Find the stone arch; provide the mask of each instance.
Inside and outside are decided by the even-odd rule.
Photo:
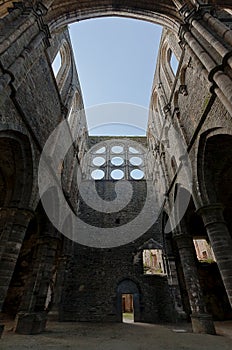
[[[86,122],[84,112],[84,108],[81,95],[79,91],[76,91],[73,96],[72,100],[70,104],[70,107],[68,115],[68,120],[72,134],[74,137],[78,137],[80,133],[82,125],[83,124]],[[77,125],[77,123],[78,119],[79,117],[79,125]]]
[[[1,197],[0,208],[0,278],[1,290],[0,307],[1,311],[8,290],[18,256],[25,234],[28,225],[33,215],[32,209],[30,208],[31,200],[34,194],[33,182],[34,178],[33,173],[33,164],[31,144],[27,136],[17,131],[7,130],[0,130],[0,195]]]
[[[33,163],[30,142],[27,136],[19,132],[8,130],[0,131],[0,182],[1,202],[1,206],[14,206],[25,207],[29,206],[30,200],[32,194],[33,178]]]
[[[199,189],[199,194],[203,205],[211,202],[215,203],[219,200],[217,191],[215,191],[215,186],[220,184],[221,180],[218,176],[218,172],[223,170],[223,164],[226,160],[231,154],[231,149],[229,145],[232,140],[232,133],[231,133],[223,128],[214,128],[203,133],[200,138],[197,156],[197,177]],[[213,155],[219,157],[219,163],[215,162],[216,158],[213,158]],[[230,165],[230,161],[227,165],[224,164],[224,167]],[[217,171],[215,168],[216,165]]]
[[[56,79],[59,90],[61,92],[65,84],[71,65],[71,51],[69,45],[67,41],[63,40],[61,43],[61,45],[58,52],[60,52],[61,59],[61,63],[60,68],[57,74]]]
[[[156,21],[160,24],[175,30],[178,31],[178,27],[175,22],[181,21],[173,1],[171,0],[165,0],[161,3],[152,1],[137,1],[135,5],[134,0],[120,1],[107,0],[103,2],[99,0],[97,1],[92,0],[88,1],[80,0],[77,2],[73,0],[64,0],[66,1],[58,0],[43,0],[39,3],[44,13],[47,9],[48,11],[46,18],[48,23],[50,24],[50,28],[56,28],[79,20],[99,17],[102,16],[114,16],[119,15],[129,16],[133,18],[140,18],[145,20]],[[0,10],[0,18],[5,17],[8,13],[8,9],[13,6],[14,3],[20,2],[20,0],[3,0]],[[209,0],[209,4],[216,4],[222,8],[231,9],[232,5],[230,0]]]
[[[231,186],[232,172],[232,155],[231,151],[232,145],[232,134],[229,129],[221,128],[214,128],[201,135],[197,160],[198,162],[197,167],[198,175],[199,193],[201,197],[201,206],[198,211],[204,222],[218,265],[227,293],[231,305],[232,305],[231,286],[231,269],[232,263],[231,259],[232,245],[232,190]]]
[[[217,261],[208,262],[207,260],[203,262],[200,259],[199,252],[197,248],[197,241],[202,240],[206,243],[200,243],[206,249],[208,248],[212,251],[214,247],[211,243],[208,235],[207,228],[204,224],[202,217],[196,212],[196,205],[193,197],[191,194],[188,206],[178,226],[177,231],[182,234],[182,241],[187,235],[192,242],[188,249],[193,252],[193,254],[198,273],[199,285],[202,292],[202,300],[208,313],[212,315],[215,320],[223,320],[231,318],[231,309],[224,284],[220,275],[220,267]],[[181,193],[188,191],[188,190],[181,186],[180,189]],[[183,261],[181,262],[184,271]],[[200,251],[204,251],[202,247]],[[189,295],[189,300],[192,298]]]
[[[221,128],[217,128],[202,135],[200,142],[198,156],[198,181],[201,198],[203,205],[218,203],[222,204],[224,218],[228,227],[231,238],[232,236],[232,193],[231,183],[232,181],[232,155],[231,151],[232,147],[232,133],[230,133]]]
[[[168,221],[166,223],[164,230],[165,234],[167,234],[171,232],[174,232],[180,223],[186,212],[190,201],[191,199],[191,194],[188,189],[185,188],[181,183],[177,182],[176,183],[173,190],[173,199],[169,201],[172,208],[171,208]]]
[[[166,41],[162,44],[161,51],[161,57],[160,55],[161,63],[160,61],[161,65],[164,75],[165,80],[166,79],[169,89],[171,89],[174,79],[174,74],[171,67],[170,62],[171,56],[171,52],[172,52],[168,42]]]
[[[134,280],[127,278],[122,280],[118,283],[116,292],[117,294],[117,316],[118,322],[122,322],[122,294],[131,294],[133,295],[134,315],[134,321],[139,323],[140,319],[140,313],[141,293],[140,289],[138,285]]]
[[[59,27],[78,21],[93,18],[111,16],[118,16],[127,17],[149,21],[158,24],[166,26],[177,33],[178,31],[180,21],[180,17],[173,3],[169,0],[165,0],[164,2],[158,4],[151,1],[145,3],[142,1],[135,4],[134,1],[129,0],[123,3],[119,1],[116,2],[111,0],[105,1],[104,4],[100,1],[82,1],[76,2],[71,0],[62,2],[55,0],[47,13],[46,19],[49,24],[50,29],[53,30]]]
[[[152,93],[151,105],[150,115],[152,127],[154,127],[154,128],[156,132],[156,136],[158,136],[160,134],[162,126],[161,123],[161,119],[159,113],[159,105],[158,107],[159,101],[158,94],[156,89],[154,89]]]

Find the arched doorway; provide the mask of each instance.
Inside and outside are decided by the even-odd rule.
[[[135,322],[139,322],[140,320],[140,294],[139,289],[135,282],[129,279],[125,279],[118,284],[117,291],[117,316],[118,322],[123,322],[123,313],[129,313],[133,314],[133,321]],[[132,320],[132,317],[129,319]]]

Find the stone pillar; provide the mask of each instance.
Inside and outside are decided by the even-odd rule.
[[[193,18],[192,22],[190,19],[190,22],[192,25],[199,33],[210,45],[214,47],[214,48],[218,53],[221,57],[221,58],[225,58],[226,55],[229,55],[229,56],[227,61],[229,66],[232,68],[232,57],[230,56],[230,50],[223,45],[215,36],[216,35],[211,34],[199,21]]]
[[[231,30],[218,20],[209,13],[209,6],[201,4],[201,5],[195,7],[197,11],[193,10],[190,11],[187,5],[183,6],[179,11],[187,26],[182,26],[180,33],[180,37],[184,39],[186,43],[191,49],[207,71],[209,81],[214,83],[215,92],[220,100],[230,113],[232,108],[232,81],[230,75],[223,71],[223,66],[227,64],[232,68],[232,61],[229,48],[223,43],[232,44],[231,34]],[[213,46],[219,55],[215,55],[215,52],[204,46],[199,39],[201,37],[212,46]],[[198,35],[193,32],[192,28],[193,26],[198,33]],[[218,35],[222,39],[218,38]],[[217,56],[219,56],[219,61]]]
[[[39,240],[33,265],[32,270],[19,310],[20,310],[16,317],[15,332],[22,334],[38,334],[45,330],[47,319],[46,301],[49,288],[53,282],[53,278],[56,268],[56,257],[60,239],[56,231],[49,222],[46,226],[46,230],[44,234],[42,234]]]
[[[27,209],[7,208],[2,207],[0,210],[0,313],[2,308],[9,286],[16,264],[27,228],[30,221],[34,214],[33,212]]]
[[[51,317],[56,320],[62,321],[62,296],[63,290],[65,286],[65,277],[67,272],[67,268],[70,260],[73,255],[73,248],[75,244],[73,241],[63,236],[62,248],[61,255],[59,256],[56,279],[54,290],[54,297],[51,311],[49,319]]]
[[[223,206],[220,204],[211,204],[199,208],[197,212],[201,215],[213,250],[216,258],[217,262],[225,287],[231,305],[232,307],[232,240],[231,236],[229,232],[223,216]]]
[[[215,330],[212,318],[206,311],[205,303],[200,284],[198,274],[196,263],[196,257],[192,238],[190,235],[180,232],[175,234],[174,238],[176,241],[178,249],[183,270],[184,277],[189,299],[191,309],[192,313],[191,315],[192,327],[194,333],[198,333],[215,334]]]
[[[183,305],[181,296],[179,283],[177,273],[176,265],[174,256],[173,256],[169,254],[166,258],[167,274],[168,284],[171,291],[174,302],[174,305],[176,313],[177,319],[182,321],[187,319],[187,316],[183,308]]]
[[[203,15],[203,20],[214,30],[216,34],[223,39],[223,41],[227,43],[232,46],[232,30],[222,22],[218,19],[211,15],[210,12],[206,11]]]

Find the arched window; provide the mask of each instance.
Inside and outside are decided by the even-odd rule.
[[[64,40],[52,63],[52,67],[54,74],[56,78],[57,84],[60,91],[63,89],[66,80],[71,64],[71,52],[69,46],[69,44],[65,41]]]
[[[169,63],[171,68],[174,75],[174,76],[176,75],[179,63],[179,62],[176,56],[170,48],[169,50],[169,56],[170,54]]]
[[[60,51],[58,51],[57,55],[56,55],[54,60],[53,61],[52,66],[53,72],[55,76],[56,77],[61,67],[61,58]]]
[[[179,63],[179,60],[177,56],[170,45],[170,43],[166,41],[165,43],[164,41],[161,51],[161,64],[164,75],[164,79],[165,78],[170,89],[171,89],[172,86],[176,75]]]
[[[169,48],[168,43],[164,43],[164,44],[161,50],[161,64],[164,75],[164,77],[167,83],[167,87],[168,86],[170,90],[173,82],[173,73],[170,64],[171,51]]]

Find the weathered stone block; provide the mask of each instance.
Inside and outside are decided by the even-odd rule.
[[[209,334],[215,335],[215,331],[214,324],[212,318],[212,316],[208,314],[192,314],[191,317],[192,324],[192,328],[194,333]]]
[[[38,334],[44,331],[46,326],[47,317],[47,313],[45,312],[32,312],[34,313],[19,312],[16,317],[16,321],[15,332],[21,334]]]

